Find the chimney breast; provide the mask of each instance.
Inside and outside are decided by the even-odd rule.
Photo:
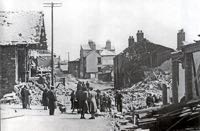
[[[91,40],[89,40],[88,43],[90,47],[92,50],[96,50],[96,44]]]
[[[105,49],[110,50],[111,50],[111,41],[109,40],[106,41],[106,45]]]

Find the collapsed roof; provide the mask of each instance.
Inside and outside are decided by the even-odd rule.
[[[17,12],[11,11],[0,11],[0,45],[15,45],[19,43],[22,44],[30,44],[39,43],[41,39],[41,35],[45,36],[45,41],[46,39],[46,35],[44,31],[42,31],[42,29],[44,30],[44,15],[42,12],[36,11],[30,11],[26,12],[22,11]]]

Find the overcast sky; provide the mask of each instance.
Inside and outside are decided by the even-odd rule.
[[[102,46],[105,46],[105,42],[109,39],[115,47],[118,54],[120,52],[128,46],[128,38],[131,34],[136,39],[136,34],[137,30],[143,30],[145,38],[146,38],[155,43],[170,47],[176,49],[176,35],[179,29],[183,28],[186,33],[186,41],[191,42],[198,39],[197,35],[200,34],[200,0],[61,0],[58,1],[54,0],[54,2],[63,2],[62,7],[54,8],[54,35],[55,53],[61,56],[62,59],[67,59],[67,52],[70,52],[70,59],[73,60],[79,57],[80,48],[80,44],[86,44],[89,39]],[[50,27],[50,8],[44,8],[42,2],[51,2],[47,0],[0,0],[0,10],[30,10],[43,11],[45,15],[45,22],[49,48],[50,50],[50,42],[51,38]]]

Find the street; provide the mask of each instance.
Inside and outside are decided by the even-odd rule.
[[[74,113],[72,114],[68,107],[67,113],[61,114],[59,110],[57,109],[54,116],[49,116],[48,114],[48,110],[43,110],[43,106],[32,106],[32,110],[21,109],[21,105],[1,105],[1,112],[2,116],[1,123],[1,131],[48,131],[99,131],[111,131],[112,129],[109,119],[109,118],[102,117],[98,117],[94,120],[87,119],[90,117],[90,113],[86,115],[86,119],[80,119],[80,114]]]

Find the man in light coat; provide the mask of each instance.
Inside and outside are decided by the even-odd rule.
[[[91,117],[88,119],[95,119],[95,114],[97,111],[97,107],[96,100],[97,94],[94,90],[93,92],[93,88],[91,86],[90,88],[89,95],[90,105],[90,109]]]

